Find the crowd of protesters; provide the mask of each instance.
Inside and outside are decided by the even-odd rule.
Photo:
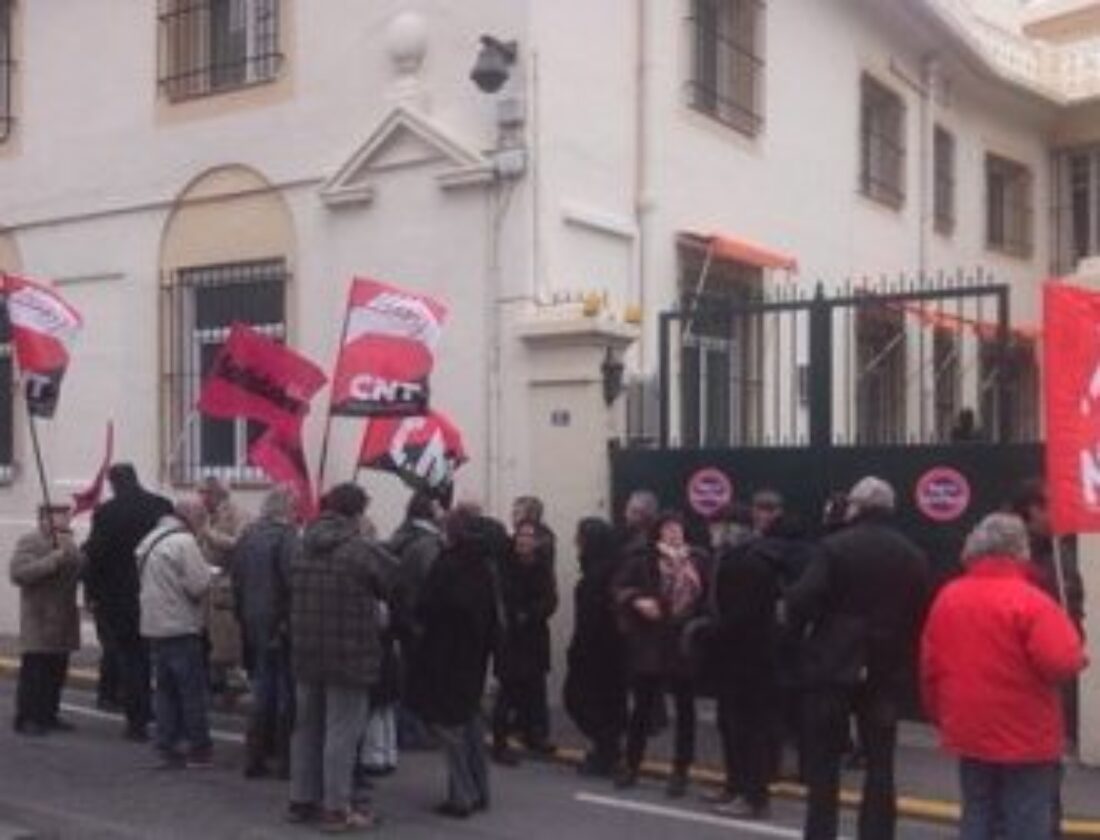
[[[745,508],[729,507],[710,518],[705,539],[645,489],[629,496],[618,527],[596,516],[581,520],[574,535],[579,571],[563,687],[564,709],[590,745],[578,769],[627,789],[639,783],[649,738],[672,723],[673,753],[666,795],[685,796],[695,755],[697,701],[713,696],[726,777],[703,797],[721,815],[751,820],[768,816],[770,782],[794,776],[807,785],[806,839],[836,838],[840,776],[845,754],[857,754],[865,770],[857,836],[869,840],[895,836],[894,758],[898,725],[908,698],[919,693],[925,711],[959,761],[964,839],[1057,837],[1059,768],[1071,680],[1085,665],[1081,636],[1083,592],[1071,552],[1056,560],[1041,485],[1027,485],[1000,511],[980,521],[965,544],[956,575],[936,592],[929,560],[895,525],[895,490],[869,476],[829,500],[816,523],[796,516],[776,490],[759,489]],[[275,486],[250,523],[215,479],[174,504],[142,487],[132,466],[120,463],[107,473],[113,497],[95,511],[89,538],[78,548],[65,507],[43,506],[37,528],[17,544],[9,573],[21,592],[22,661],[13,726],[29,737],[71,727],[57,712],[70,654],[80,646],[78,591],[81,581],[102,649],[99,703],[123,711],[127,739],[148,741],[153,722],[158,767],[198,769],[211,766],[210,691],[229,691],[242,665],[251,691],[243,773],[289,780],[288,819],[337,832],[377,826],[368,793],[374,779],[397,771],[400,748],[431,746],[441,750],[449,778],[439,815],[464,820],[490,807],[489,762],[514,766],[524,754],[554,754],[547,680],[552,664],[550,623],[559,603],[556,540],[535,497],[516,499],[509,528],[468,503],[420,490],[411,496],[402,525],[383,541],[366,515],[370,497],[356,483],[340,484],[324,494],[318,516],[300,528],[293,490]],[[487,748],[482,708],[490,675],[496,677]]]

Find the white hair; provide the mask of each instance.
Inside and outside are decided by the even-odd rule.
[[[1023,520],[1017,515],[1005,513],[995,513],[987,516],[978,523],[966,539],[962,554],[962,560],[965,565],[983,556],[996,556],[1013,558],[1025,563],[1030,557],[1030,546],[1027,528]]]

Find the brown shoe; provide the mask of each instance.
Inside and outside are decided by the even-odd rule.
[[[319,824],[320,830],[324,833],[335,834],[374,830],[379,827],[380,821],[373,812],[349,809],[344,811],[325,811],[321,816]]]

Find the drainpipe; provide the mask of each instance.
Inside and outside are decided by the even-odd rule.
[[[635,222],[635,299],[642,316],[642,327],[638,344],[637,372],[644,376],[648,369],[648,341],[645,324],[649,317],[647,302],[647,218],[651,208],[648,162],[649,147],[648,138],[649,105],[648,100],[649,74],[647,46],[649,31],[650,0],[637,0],[636,13],[634,179],[633,207]],[[642,399],[642,429],[646,429],[645,416],[646,400]]]

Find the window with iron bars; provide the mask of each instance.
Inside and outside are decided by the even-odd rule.
[[[955,224],[955,137],[941,126],[936,126],[934,133],[933,153],[934,183],[934,224],[936,232],[947,235],[953,232]]]
[[[1057,274],[1073,273],[1082,259],[1100,254],[1100,147],[1067,150],[1056,155],[1054,169],[1056,244],[1054,255],[1054,269]]]
[[[160,0],[161,70],[159,82],[170,100],[187,99],[275,80],[283,58],[279,48],[279,0]]]
[[[10,135],[14,120],[13,109],[13,85],[14,59],[12,53],[12,0],[0,0],[0,142],[6,140]]]
[[[762,54],[764,3],[760,0],[694,0],[690,21],[693,38],[693,76],[689,83],[691,103],[695,108],[748,135],[756,135],[763,126],[763,108],[762,103],[764,60]]]
[[[12,480],[14,473],[14,406],[16,397],[15,388],[14,366],[11,339],[11,327],[6,304],[0,307],[0,483],[6,483]]]
[[[197,415],[195,408],[204,379],[235,322],[243,323],[276,340],[286,339],[285,297],[288,278],[284,259],[271,260],[180,269],[168,288],[169,370],[168,384],[172,421],[169,466],[173,482],[190,484],[210,475],[236,482],[263,482],[263,472],[248,463],[248,447],[264,432],[261,425],[241,419],[226,420]]]
[[[897,208],[903,204],[905,196],[905,109],[903,101],[897,93],[869,76],[863,75],[861,86],[861,163],[860,186],[863,193],[873,199]]]
[[[987,247],[1013,256],[1030,257],[1033,249],[1032,177],[1029,169],[1022,164],[993,154],[986,154],[986,211]]]

